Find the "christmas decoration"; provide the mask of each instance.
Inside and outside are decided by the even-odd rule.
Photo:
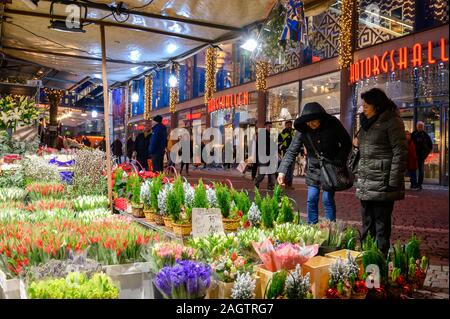
[[[179,101],[179,87],[178,82],[179,84],[179,73],[180,69],[178,64],[173,64],[172,67],[171,75],[175,76],[177,81],[177,82],[176,86],[171,86],[170,89],[170,95],[169,108],[171,113],[174,113],[176,110],[176,105]]]
[[[212,47],[211,47],[206,50],[205,64],[206,62],[205,82],[205,86],[204,101],[205,105],[207,105],[209,101],[213,96],[216,87],[215,78],[216,66],[217,62],[216,55],[216,49]]]
[[[288,299],[311,299],[312,297],[311,289],[310,284],[310,273],[308,273],[304,276],[301,275],[301,267],[298,263],[294,271],[290,273],[286,279],[285,286],[286,295]]]
[[[269,63],[264,61],[257,61],[256,66],[256,89],[259,91],[265,92],[267,89],[267,84],[266,79],[269,74]]]
[[[248,273],[240,273],[242,274],[238,274],[233,287],[232,289],[232,293],[231,295],[232,299],[254,299],[254,291],[256,287],[256,280],[252,278],[252,276]]]
[[[339,21],[340,28],[339,39],[339,51],[338,62],[341,69],[348,68],[353,60],[353,36],[352,38],[353,31],[354,21],[353,21],[355,9],[358,4],[358,0],[342,0],[342,14]]]
[[[132,92],[132,86],[130,83],[129,88],[128,97],[128,101],[127,103],[128,105],[126,114],[127,118],[126,122],[128,123],[130,120],[132,116],[132,104],[131,100]]]
[[[252,203],[252,205],[249,210],[248,213],[248,219],[250,222],[252,226],[259,226],[261,222],[261,213],[258,207],[255,203]]]
[[[307,43],[306,33],[307,35],[307,24],[305,20],[304,11],[304,5],[302,1],[296,0],[289,0],[286,5],[287,12],[286,16],[284,29],[279,43],[284,49],[286,46],[286,41],[292,41],[298,43]]]
[[[150,114],[152,109],[152,102],[153,82],[153,75],[151,74],[147,76],[146,75],[144,82],[144,120],[149,121],[151,118]]]

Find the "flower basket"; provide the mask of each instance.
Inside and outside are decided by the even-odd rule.
[[[143,211],[143,207],[142,205],[140,206],[132,206],[132,215],[137,218],[144,218],[145,216]]]
[[[155,218],[154,215],[155,215],[152,210],[145,210],[144,208],[144,212],[143,210],[145,217],[145,219],[150,222],[154,222]]]
[[[172,218],[167,216],[163,216],[162,219],[163,217],[164,224],[166,227],[171,229],[173,226]]]
[[[188,236],[191,234],[192,230],[192,224],[180,224],[172,222],[172,226],[174,234],[180,236]]]
[[[239,226],[240,220],[238,219],[232,219],[222,218],[224,229],[226,231],[231,232],[235,232]]]
[[[158,214],[153,214],[153,220],[157,225],[161,226],[165,225],[164,224],[163,216]]]

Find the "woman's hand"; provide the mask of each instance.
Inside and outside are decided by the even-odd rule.
[[[354,137],[356,138],[353,138],[353,146],[357,148],[358,146],[359,148],[359,142],[358,138]]]
[[[285,174],[281,173],[279,173],[277,179],[278,184],[282,186],[285,185],[284,180]]]

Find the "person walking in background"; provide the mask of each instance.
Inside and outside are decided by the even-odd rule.
[[[285,127],[278,137],[278,151],[281,158],[283,158],[292,141],[296,131],[292,127],[292,121],[286,121]],[[293,177],[295,164],[295,160],[288,169],[284,180],[287,188],[292,190],[293,186]]]
[[[89,139],[88,140],[87,136],[83,136],[82,140],[80,141],[87,147],[91,147],[91,143]]]
[[[152,127],[150,123],[147,123],[144,128],[144,132],[139,133],[136,138],[134,148],[137,154],[137,160],[144,169],[147,170],[150,168],[148,167],[149,147]]]
[[[305,104],[300,117],[296,119],[294,125],[297,132],[290,146],[287,150],[279,168],[278,183],[283,186],[285,182],[285,176],[302,149],[303,144],[307,151],[308,161],[306,173],[307,195],[307,216],[309,225],[318,223],[318,205],[322,178],[320,162],[318,157],[316,151],[325,159],[332,162],[336,165],[346,165],[347,160],[351,149],[351,138],[339,120],[335,117],[327,113],[319,103],[315,102]],[[331,221],[336,221],[336,206],[334,197],[335,191],[323,191],[322,198],[325,214],[325,218]]]
[[[426,159],[432,150],[433,145],[432,141],[429,135],[425,132],[424,127],[425,126],[423,122],[419,121],[416,126],[416,130],[412,133],[411,137],[414,142],[417,156],[418,166],[418,177],[417,188],[422,190],[422,186],[424,178],[424,164]]]
[[[264,179],[266,175],[268,178],[268,190],[272,190],[274,189],[275,179],[275,173],[273,174],[263,174],[259,171],[261,167],[267,167],[270,165],[270,161],[267,163],[262,163],[260,162],[259,153],[258,151],[260,146],[257,139],[256,144],[256,160],[258,167],[258,173],[255,179],[255,186],[259,189],[260,184]],[[270,131],[273,125],[269,122],[265,122],[265,138],[266,152],[266,156],[270,156],[270,142],[271,144]]]
[[[182,137],[181,142],[183,146],[179,151],[179,156],[181,156],[181,162],[180,175],[182,172],[184,167],[186,167],[186,175],[189,176],[189,165],[191,162],[193,155],[193,140],[191,136],[191,138],[187,135],[186,135]],[[183,159],[183,152],[182,154],[183,149],[188,149],[189,153],[188,157],[186,162]],[[187,146],[186,143],[190,143]]]
[[[419,190],[418,186],[417,185],[417,176],[416,172],[418,168],[417,154],[416,153],[415,144],[413,140],[412,139],[411,134],[409,131],[405,131],[407,143],[408,158],[407,167],[408,175],[410,178],[410,189],[413,190]]]
[[[103,137],[99,145],[99,150],[104,151],[102,152],[106,152],[106,141],[105,137]]]
[[[126,146],[127,158],[128,156],[129,161],[133,160],[132,159],[133,153],[135,151],[135,147],[134,136],[130,136],[127,141]]]
[[[118,164],[121,164],[122,160],[121,161],[123,154],[123,145],[118,136],[115,141],[112,143],[111,147],[113,155],[117,158]]]
[[[152,134],[149,147],[148,153],[152,160],[153,168],[153,172],[162,172],[164,168],[164,156],[167,144],[167,130],[166,126],[162,122],[162,116],[158,115],[153,118],[153,120],[155,123]]]
[[[363,111],[360,115],[361,129],[358,138],[353,141],[355,147],[359,147],[360,157],[358,165],[356,195],[361,202],[362,223],[363,227],[362,240],[366,238],[369,233],[376,238],[379,250],[386,256],[390,247],[391,225],[391,219],[394,206],[394,201],[404,199],[405,195],[404,177],[407,164],[408,152],[404,125],[394,102],[388,98],[382,90],[375,88],[361,94],[363,102]]]

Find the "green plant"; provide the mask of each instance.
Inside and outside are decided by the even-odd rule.
[[[141,190],[141,184],[140,180],[138,176],[135,176],[134,179],[132,191],[132,198],[131,200],[133,205],[140,205],[141,203],[141,196],[140,198]]]
[[[400,269],[402,274],[407,274],[408,270],[408,262],[409,260],[404,248],[401,244],[400,241],[397,241],[392,248],[390,252],[390,258],[392,258],[393,266]]]
[[[24,181],[23,176],[20,171],[15,171],[9,170],[11,171],[0,171],[0,188],[9,187],[17,187],[21,188],[24,187]]]
[[[155,211],[159,211],[158,204],[158,195],[162,189],[163,186],[162,181],[162,175],[161,175],[156,178],[153,179],[151,190],[151,198],[150,203],[151,201],[151,206]]]
[[[255,191],[254,201],[257,206],[260,211],[262,207],[262,202],[263,200],[259,191],[256,187],[254,191]]]
[[[223,218],[229,218],[230,216],[231,204],[231,197],[230,190],[226,187],[219,184],[215,184],[217,203],[221,211]]]
[[[232,191],[233,195],[233,199],[239,211],[240,210],[245,215],[247,214],[252,204],[246,193],[242,190],[239,192],[238,192],[234,190]]]
[[[273,211],[272,198],[269,197],[271,196],[266,195],[266,197],[262,200],[261,207],[261,218],[263,226],[267,229],[269,229],[273,228],[274,220],[274,215]]]
[[[267,288],[267,299],[275,299],[284,295],[285,285],[286,279],[288,274],[287,271],[281,270],[283,271],[276,272],[271,279],[270,283]]]
[[[369,233],[363,242],[363,254],[362,258],[363,262],[363,269],[367,269],[367,266],[374,264],[378,266],[380,271],[380,277],[383,282],[387,279],[388,271],[386,259],[382,252],[378,248],[375,240]]]
[[[357,229],[351,226],[349,226],[344,230],[342,241],[340,247],[342,249],[356,250],[356,247],[359,236],[359,233]]]
[[[281,202],[281,207],[280,212],[277,219],[277,223],[280,223],[278,224],[293,222],[294,218],[294,214],[293,212],[294,210],[290,201],[288,197],[287,196],[283,196]]]
[[[123,169],[119,168],[115,170],[114,177],[114,192],[117,193],[118,197],[123,197],[126,184],[125,180],[124,179],[124,173]]]
[[[97,209],[101,208],[106,209],[108,206],[109,202],[107,196],[101,195],[88,195],[84,196],[80,196],[78,197],[73,200],[73,204],[74,210],[78,212]]]
[[[206,189],[202,181],[201,178],[198,184],[195,188],[194,195],[193,208],[208,208],[208,202]]]
[[[28,156],[20,161],[18,171],[24,178],[24,184],[27,184],[35,182],[44,182],[48,183],[53,182],[60,182],[61,180],[60,174],[57,166],[48,163],[44,158],[34,155],[32,156]],[[86,185],[88,188],[94,185]]]
[[[180,176],[174,181],[173,186],[173,190],[175,193],[181,205],[184,205],[185,203],[185,194],[183,182]]]
[[[285,294],[288,299],[312,299],[312,294],[310,284],[310,272],[303,276],[302,275],[301,267],[298,263],[295,270],[289,273],[286,279],[285,285],[285,289],[286,293]]]
[[[178,222],[180,219],[181,210],[182,206],[181,200],[176,190],[172,188],[172,190],[168,192],[167,197],[167,203],[166,201],[167,207],[167,211],[169,215],[170,216],[171,216],[174,222]]]
[[[77,151],[74,158],[75,163],[73,167],[74,174],[73,178],[71,191],[78,195],[106,195],[107,185],[106,178],[104,173],[106,169],[105,153],[97,149],[82,149]]]
[[[413,234],[409,241],[407,243],[405,247],[405,249],[408,260],[412,258],[415,260],[417,260],[421,258],[420,245],[420,240],[418,239],[417,238],[415,234]]]
[[[68,274],[66,278],[58,279],[50,279],[31,283],[27,289],[28,297],[32,299],[118,299],[119,291],[112,281],[111,278],[104,274],[100,273],[93,275],[91,279],[89,279],[82,273],[74,272]]]
[[[13,187],[10,187],[6,188],[1,188],[0,191],[0,202],[20,201],[24,200],[24,199],[27,194],[26,190],[21,189],[23,188]]]
[[[0,98],[0,129],[4,130],[10,128],[14,130],[20,125],[30,125],[37,119],[39,115],[39,111],[35,104],[35,101],[31,98],[23,96],[18,97],[8,96],[3,97],[5,98]]]

